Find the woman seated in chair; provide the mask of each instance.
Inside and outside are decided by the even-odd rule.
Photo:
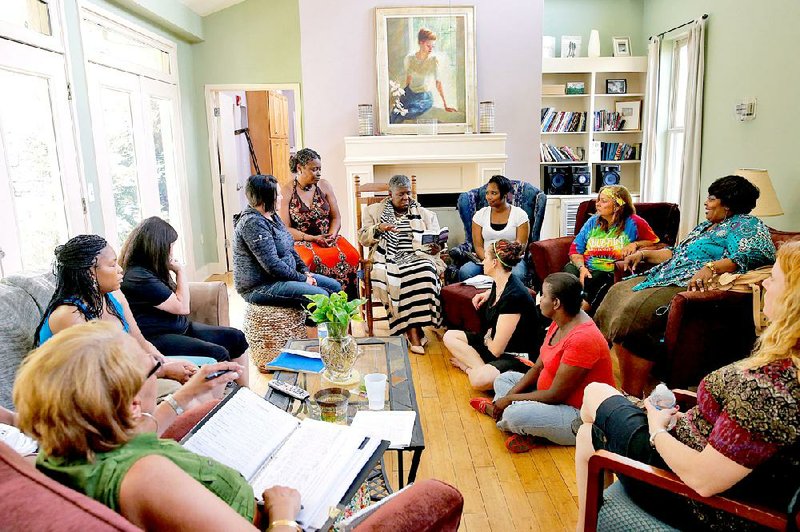
[[[682,414],[675,408],[658,410],[647,400],[643,411],[609,385],[591,384],[586,388],[581,415],[584,422],[577,435],[576,468],[580,504],[578,530],[583,530],[588,461],[595,449],[604,449],[658,467],[670,470],[700,495],[708,497],[725,492],[735,496],[742,494],[748,501],[785,509],[797,488],[800,468],[797,451],[800,440],[800,242],[785,243],[780,249],[770,278],[764,281],[764,313],[772,322],[758,340],[750,357],[712,372],[701,381],[697,391],[697,405]],[[735,517],[621,476],[620,480],[632,500],[657,518],[682,530],[742,530],[748,528]]]
[[[487,246],[484,255],[482,272],[492,278],[494,282],[491,289],[477,294],[473,299],[473,304],[480,314],[482,329],[480,334],[449,329],[442,339],[452,355],[450,363],[466,372],[472,387],[479,390],[490,389],[495,379],[502,373],[509,371],[525,372],[529,367],[522,360],[528,361],[528,354],[538,348],[536,339],[540,325],[537,319],[538,313],[532,296],[519,277],[511,272],[521,259],[523,246],[517,241],[501,239]]]
[[[126,297],[138,325],[144,337],[163,353],[172,356],[203,356],[219,361],[234,361],[246,368],[248,364],[246,352],[248,346],[243,333],[233,327],[214,326],[192,321],[187,318],[190,311],[190,296],[188,282],[181,263],[174,257],[174,245],[178,238],[176,230],[167,222],[157,217],[150,217],[141,222],[129,235],[121,250],[119,262],[124,272],[121,288]],[[247,387],[247,369],[240,377],[238,384]]]
[[[646,221],[637,215],[629,191],[622,185],[612,185],[600,188],[596,204],[597,213],[586,221],[570,247],[569,261],[563,270],[579,277],[585,293],[583,305],[583,310],[591,314],[596,310],[609,289],[614,283],[614,270],[615,262],[635,253],[639,248],[657,243],[659,239]]]
[[[524,258],[530,232],[529,219],[527,213],[521,208],[508,203],[507,198],[511,188],[511,181],[502,175],[496,175],[491,177],[487,184],[486,193],[487,206],[477,211],[473,217],[471,231],[474,250],[476,257],[483,261],[486,247],[498,240],[503,239],[518,242],[522,248],[522,254]],[[482,273],[482,263],[475,263],[470,261],[462,265],[457,273],[460,282]],[[512,271],[523,283],[527,278],[527,268],[524,260],[519,260]]]
[[[583,390],[589,382],[602,382],[613,386],[614,381],[608,345],[592,320],[581,308],[581,287],[578,278],[564,271],[546,276],[543,283],[540,304],[542,316],[552,319],[535,364],[524,372],[517,370],[506,371],[494,379],[495,401],[483,397],[471,399],[470,403],[473,408],[496,419],[498,429],[512,433],[506,440],[506,448],[512,452],[525,452],[533,448],[537,440],[545,439],[560,445],[574,445],[576,439],[571,425],[578,417],[583,398]],[[529,329],[522,328],[521,333],[529,338]]]
[[[93,320],[100,320],[110,322],[131,335],[145,351],[153,355],[163,364],[157,376],[184,382],[198,370],[194,363],[207,363],[215,360],[203,357],[177,357],[173,359],[165,358],[153,344],[146,340],[140,330],[125,296],[120,289],[123,276],[114,251],[101,236],[94,235],[78,235],[55,249],[55,259],[56,289],[35,332],[34,346],[42,345],[59,332],[78,324]]]
[[[304,309],[311,302],[304,296],[314,294],[328,295],[341,290],[341,285],[334,279],[310,272],[295,250],[293,238],[277,213],[283,199],[275,177],[270,175],[252,175],[248,179],[245,191],[250,206],[237,217],[235,223],[234,258],[234,282],[237,292],[249,303],[260,305],[271,305]]]
[[[394,175],[389,182],[389,197],[381,202],[370,205],[364,210],[364,216],[359,233],[359,242],[370,250],[372,289],[387,310],[391,335],[405,333],[411,344],[411,352],[424,355],[424,334],[421,327],[430,326],[438,327],[441,322],[441,311],[439,295],[444,264],[439,257],[440,248],[436,244],[421,245],[421,234],[426,231],[439,231],[439,225],[436,215],[420,205],[411,196],[411,182],[406,175]]]
[[[775,257],[775,250],[768,228],[761,220],[747,214],[753,209],[759,196],[759,189],[741,176],[731,175],[716,180],[709,187],[705,207],[706,220],[693,229],[687,237],[673,249],[640,250],[625,257],[626,266],[633,272],[641,261],[657,264],[643,276],[616,283],[610,289],[597,310],[594,318],[606,338],[613,343],[615,352],[619,360],[623,391],[638,397],[643,397],[650,372],[656,360],[663,356],[664,338],[670,301],[677,293],[688,290],[706,290],[713,276],[726,272],[742,272],[772,263]]]
[[[71,327],[31,353],[21,365],[14,387],[14,402],[17,406],[19,427],[39,442],[40,449],[36,467],[55,480],[106,505],[142,529],[237,530],[264,528],[271,523],[270,530],[297,531],[294,521],[300,509],[299,493],[289,488],[274,487],[264,491],[265,509],[261,510],[248,483],[238,472],[210,459],[190,452],[174,441],[159,439],[159,433],[177,418],[177,412],[165,401],[156,407],[156,384],[154,376],[161,364],[142,349],[131,337],[107,322],[93,322]],[[219,396],[227,383],[235,379],[244,368],[232,361],[203,366],[173,397],[184,408],[188,409]],[[216,378],[206,379],[211,372],[232,370]]]
[[[283,187],[282,196],[288,200],[282,202],[278,213],[295,241],[295,249],[302,260],[311,271],[337,280],[352,299],[358,296],[357,284],[355,277],[359,264],[360,254],[345,238],[339,235],[341,227],[341,217],[337,201],[330,183],[321,177],[322,170],[320,155],[306,147],[290,158],[290,169],[296,176],[292,183]]]

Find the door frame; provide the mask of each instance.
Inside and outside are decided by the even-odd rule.
[[[208,149],[210,160],[210,175],[215,226],[217,237],[216,241],[218,260],[216,264],[209,264],[207,274],[224,273],[227,253],[224,240],[225,230],[225,222],[223,217],[222,198],[221,192],[224,187],[222,183],[219,169],[220,163],[217,150],[218,141],[217,130],[217,120],[214,114],[217,93],[234,91],[289,90],[294,91],[295,118],[294,116],[295,146],[298,150],[303,148],[302,121],[302,96],[300,83],[281,83],[279,84],[209,84],[204,87],[208,137]]]

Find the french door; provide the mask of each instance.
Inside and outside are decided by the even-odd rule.
[[[63,55],[0,38],[0,228],[0,275],[7,275],[23,270],[47,269],[52,265],[54,248],[72,235],[86,231],[87,223],[76,155],[75,139],[70,113]]]

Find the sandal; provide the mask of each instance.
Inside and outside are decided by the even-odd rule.
[[[411,347],[410,345],[410,351],[413,353],[423,355],[425,354],[425,352],[423,345],[417,346],[412,345]]]
[[[469,403],[471,407],[480,413],[488,416],[494,418],[494,409],[492,400],[484,397],[478,397],[470,399]],[[487,412],[487,408],[491,407],[491,413]]]

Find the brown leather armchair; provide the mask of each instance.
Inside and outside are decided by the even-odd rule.
[[[561,271],[569,259],[569,249],[575,237],[569,236],[537,241],[530,244],[529,249],[534,271],[533,279],[535,287],[540,288],[542,280],[550,274]],[[680,212],[677,205],[670,203],[635,203],[636,213],[648,222],[660,240],[659,247],[675,245],[680,218]],[[581,203],[576,214],[575,233],[578,233],[585,223],[596,211],[595,200],[591,199]],[[623,270],[621,265],[616,269],[618,280],[623,276]]]

